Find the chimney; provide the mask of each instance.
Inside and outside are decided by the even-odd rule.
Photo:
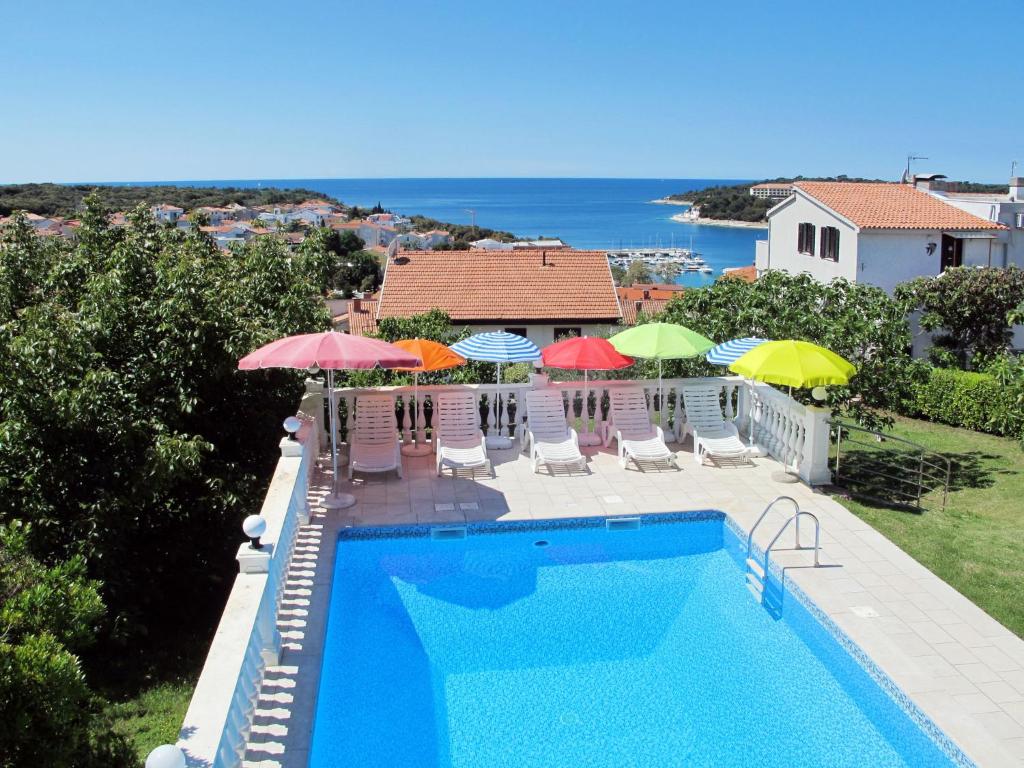
[[[357,313],[361,311],[361,298],[353,298],[351,301],[351,310],[353,313]]]
[[[636,302],[635,300],[635,309],[638,314],[642,309],[643,303],[641,300],[637,300]]]
[[[643,288],[643,297],[645,300],[650,298],[650,290],[645,288],[644,290]]]
[[[1012,201],[1024,201],[1024,177],[1011,177],[1009,185],[1009,196]]]
[[[542,267],[545,267],[549,265],[547,265],[546,256],[546,250],[542,250]]]

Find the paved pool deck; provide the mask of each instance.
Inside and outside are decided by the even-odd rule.
[[[526,458],[516,450],[492,452],[495,476],[435,477],[434,456],[404,458],[404,479],[394,474],[359,476],[351,489],[359,502],[350,509],[327,513],[318,503],[330,488],[329,459],[322,459],[311,490],[312,520],[300,532],[279,622],[284,643],[281,665],[267,670],[244,765],[265,768],[296,768],[307,765],[338,531],[343,527],[624,515],[713,509],[723,511],[747,532],[767,504],[779,495],[789,495],[822,520],[822,565],[815,569],[810,551],[773,550],[772,557],[792,580],[979,766],[1024,766],[1024,642],[831,498],[800,483],[777,482],[780,464],[768,458],[755,459],[753,465],[697,466],[687,444],[679,449],[679,469],[622,470],[612,449],[587,448],[587,472],[533,474]],[[754,537],[764,547],[788,514],[780,504]]]

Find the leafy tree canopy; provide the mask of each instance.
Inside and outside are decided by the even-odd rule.
[[[45,183],[0,185],[0,215],[8,215],[13,211],[22,210],[48,216],[58,215],[68,217],[77,216],[82,209],[85,198],[91,194],[96,196],[100,204],[111,210],[129,210],[142,203],[164,203],[177,206],[187,210],[203,206],[222,207],[235,203],[246,206],[272,205],[303,202],[310,199],[325,200],[341,205],[339,201],[312,190],[302,189],[211,187],[187,187],[168,185],[125,185],[99,186],[83,184],[69,185]]]
[[[881,288],[836,280],[823,285],[806,274],[794,276],[773,270],[752,283],[732,279],[719,280],[704,289],[688,291],[671,300],[659,320],[682,324],[718,342],[751,335],[771,339],[801,339],[821,345],[852,361],[859,370],[848,387],[829,387],[829,402],[835,410],[843,410],[867,425],[882,424],[881,409],[895,409],[909,394],[911,385],[922,374],[921,365],[909,358],[910,336],[906,318],[908,303],[888,296]],[[722,374],[722,369],[708,364],[704,358],[665,363],[666,376]],[[807,393],[794,392],[794,396],[807,398]]]
[[[654,273],[645,262],[638,260],[633,260],[623,274],[619,284],[623,286],[631,286],[637,283],[645,284],[654,282]]]
[[[935,332],[935,345],[930,351],[930,358],[938,365],[967,368],[975,359],[982,364],[998,356],[1009,348],[1012,337],[1012,324],[1018,321],[1024,301],[1024,271],[1012,265],[1007,268],[988,268],[962,267],[949,269],[937,277],[921,277],[898,286],[897,293],[908,303],[921,309],[920,324],[923,330]]]
[[[102,637],[108,657],[119,644],[131,642],[134,655],[172,639],[181,626],[194,631],[197,619],[214,625],[233,566],[231,551],[242,517],[257,510],[276,456],[281,419],[293,409],[301,387],[299,376],[289,371],[238,372],[236,360],[258,346],[281,336],[327,328],[323,276],[333,256],[313,237],[292,253],[273,238],[258,238],[225,254],[199,230],[187,232],[158,226],[143,206],[131,213],[126,227],[109,228],[99,200],[88,198],[77,240],[38,238],[21,218],[0,232],[0,522],[33,521],[25,540],[32,554],[48,563],[84,555],[91,577],[99,579],[110,614]],[[167,599],[185,593],[189,600]]]
[[[40,563],[28,550],[29,527],[18,523],[0,526],[0,710],[4,715],[0,720],[0,767],[47,765],[56,767],[129,765],[130,751],[125,741],[111,735],[102,720],[100,701],[89,689],[76,652],[92,644],[104,608],[97,583],[87,577],[85,559],[78,555],[50,567]]]

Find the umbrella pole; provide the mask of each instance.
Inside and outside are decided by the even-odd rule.
[[[423,410],[418,393],[418,372],[414,372],[414,405],[410,404],[406,406],[410,414],[410,429],[416,442],[409,441],[403,444],[400,450],[403,456],[423,456],[431,452],[432,448],[420,439],[425,433],[422,427],[423,421]]]
[[[497,361],[497,373],[496,390],[494,398],[493,411],[495,418],[495,425],[494,434],[488,433],[485,441],[488,448],[493,449],[506,449],[512,447],[512,440],[502,435],[501,430],[500,390],[501,382],[501,363]]]
[[[589,400],[589,381],[588,377],[589,371],[584,368],[584,394],[582,412],[582,432],[578,437],[580,446],[595,446],[602,442],[600,436],[590,430],[589,412],[588,408]],[[596,405],[596,409],[601,408],[599,399]],[[597,415],[595,412],[595,421]]]
[[[662,389],[662,361],[659,357],[658,362],[659,375],[658,386],[658,425],[664,428],[664,422],[663,415],[664,405]]]
[[[332,483],[331,494],[323,499],[322,506],[328,509],[341,509],[353,506],[357,500],[352,494],[338,492],[339,478],[337,441],[337,415],[332,368],[327,370],[329,397],[329,420],[331,431],[332,463]]]

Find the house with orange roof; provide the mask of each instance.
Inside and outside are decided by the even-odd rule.
[[[355,310],[350,309],[347,320],[352,333],[371,326],[363,308],[371,305],[374,324],[389,317],[406,317],[439,309],[447,313],[455,325],[470,327],[474,332],[503,330],[522,335],[542,347],[568,335],[608,335],[623,318],[605,251],[543,250],[490,253],[475,251],[396,251],[388,260],[375,306],[362,301]]]
[[[768,240],[757,243],[756,264],[758,275],[768,270],[781,270],[795,274],[806,272],[824,283],[837,278],[878,286],[891,293],[896,285],[916,277],[937,275],[949,267],[965,265],[992,265],[993,243],[1006,229],[1005,225],[969,213],[909,184],[876,182],[802,182],[793,183],[794,194],[768,211]]]
[[[151,210],[154,217],[158,222],[175,224],[184,213],[184,209],[180,207],[167,204],[161,204],[152,207]]]

